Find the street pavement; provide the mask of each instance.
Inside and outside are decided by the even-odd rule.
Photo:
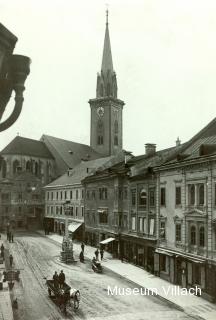
[[[105,267],[103,274],[93,273],[91,266],[91,261],[87,259],[84,264],[79,261],[70,265],[64,264],[60,259],[61,243],[62,237],[57,241],[32,232],[17,232],[14,243],[7,244],[14,258],[14,267],[21,269],[20,281],[15,283],[12,293],[18,302],[18,311],[14,310],[14,320],[50,320],[69,319],[78,320],[82,319],[95,320],[114,319],[121,320],[125,319],[130,320],[134,319],[139,320],[150,320],[154,317],[163,320],[187,320],[192,318],[183,312],[177,309],[166,301],[161,300],[154,296],[144,295],[108,295],[108,287],[114,288],[116,286],[122,290],[126,287],[133,291],[135,284]],[[48,295],[45,277],[50,279],[55,271],[59,272],[63,269],[66,276],[66,282],[72,288],[80,289],[81,295],[80,308],[75,311],[72,305],[68,307],[66,317],[61,311],[56,302]],[[91,259],[93,255],[94,248],[85,247],[85,251]],[[80,244],[74,244],[75,253],[75,257],[78,258],[80,251]],[[105,260],[103,265],[112,260],[110,255],[105,252]]]
[[[3,290],[0,290],[0,320],[13,320],[13,312],[11,304],[10,294],[7,283],[6,282],[4,283],[3,281]],[[5,269],[5,263],[1,264],[0,265],[0,282],[2,282],[3,278],[3,272]],[[2,243],[4,244],[5,248],[7,248],[7,244],[4,236],[1,236],[0,245],[0,247]]]
[[[201,297],[193,295],[184,295],[172,294],[179,291],[180,287],[172,284],[156,276],[155,276],[143,269],[131,264],[123,262],[117,259],[113,259],[111,254],[105,252],[104,257],[102,264],[104,267],[116,273],[120,276],[143,288],[148,288],[150,292],[152,288],[156,291],[159,298],[168,302],[173,305],[176,309],[182,310],[187,314],[197,319],[210,320],[216,320],[216,305],[207,301]],[[85,246],[85,250],[84,254],[86,258],[91,259],[94,255],[96,248],[89,246]],[[61,245],[63,237],[59,235],[55,234],[50,234],[45,236]],[[80,249],[81,251],[80,243],[74,241],[74,251],[76,255],[79,255]],[[44,232],[40,231],[40,234],[44,234]]]

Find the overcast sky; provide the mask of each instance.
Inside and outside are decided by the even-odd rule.
[[[183,143],[194,135],[216,116],[216,0],[211,0],[108,0],[76,0],[0,0],[0,21],[19,38],[14,53],[28,55],[32,58],[31,73],[26,82],[25,100],[21,115],[15,124],[6,131],[0,133],[0,149],[7,145],[18,133],[22,136],[37,139],[43,134],[47,134],[81,143],[90,144],[90,108],[87,100],[96,96],[96,74],[101,68],[102,53],[105,29],[105,17],[106,3],[109,2],[109,25],[113,60],[118,82],[118,97],[126,103],[123,112],[123,135],[124,149],[131,151],[136,155],[144,153],[144,143],[157,143],[157,150],[173,146],[178,136]],[[9,103],[8,114],[13,104]]]

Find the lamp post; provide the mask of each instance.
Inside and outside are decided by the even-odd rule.
[[[25,88],[24,84],[27,77],[30,72],[30,58],[25,56],[13,54],[14,47],[18,39],[7,29],[0,23],[0,131],[3,131],[10,127],[17,119],[21,112],[24,99],[23,96],[23,92]],[[15,104],[13,110],[11,114],[5,121],[1,122],[2,117],[4,113],[6,107],[11,97],[13,90],[15,93]]]
[[[64,206],[65,222],[65,234],[63,238],[61,256],[61,261],[67,263],[71,263],[76,262],[73,255],[73,246],[72,239],[69,238],[68,225],[68,216],[70,213],[71,212],[70,201],[66,201],[63,206]]]

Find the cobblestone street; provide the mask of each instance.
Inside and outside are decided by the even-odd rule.
[[[161,302],[158,298],[150,296],[114,296],[108,295],[107,287],[130,288],[134,286],[129,282],[109,271],[105,270],[103,274],[97,274],[92,272],[91,265],[89,261],[84,264],[78,262],[74,265],[68,266],[61,263],[59,259],[60,246],[48,239],[35,234],[19,234],[16,238],[16,242],[10,245],[10,250],[14,257],[15,267],[21,269],[21,281],[16,283],[14,289],[14,295],[18,300],[19,309],[15,313],[15,320],[64,319],[105,319],[150,319],[154,316],[158,319],[190,319],[184,313],[172,308],[166,303]],[[63,268],[66,276],[66,282],[73,288],[81,289],[81,300],[80,307],[77,312],[70,308],[68,310],[67,316],[63,315],[59,309],[48,295],[44,277],[52,277],[54,271],[60,271]]]

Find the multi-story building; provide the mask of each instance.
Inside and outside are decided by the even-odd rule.
[[[52,181],[55,176],[54,158],[44,143],[36,140],[16,136],[1,152],[0,173],[0,182],[1,186],[0,197],[0,218],[1,228],[5,228],[6,224],[12,223],[14,227],[24,227],[22,226],[36,227],[40,225],[44,212],[44,200],[42,186]]]
[[[90,161],[83,161],[73,169],[68,169],[68,171],[60,177],[45,187],[45,228],[63,235],[65,232],[65,223],[66,215],[68,215],[68,224],[69,222],[68,230],[73,233],[73,238],[82,239],[84,229],[80,227],[84,221],[84,189],[81,183],[82,179],[91,174],[100,167],[107,164],[108,165],[112,160],[113,156],[98,159]],[[65,213],[65,206],[67,203],[67,210]]]
[[[157,245],[157,231],[156,208],[157,199],[156,194],[156,189],[157,181],[153,168],[163,162],[179,150],[183,146],[178,146],[158,152],[156,152],[154,144],[146,144],[146,151],[145,155],[131,158],[103,170],[99,170],[93,175],[87,177],[82,181],[85,188],[85,219],[86,241],[90,244],[95,245],[106,244],[107,248],[120,257],[143,267],[153,272],[154,268],[154,252]]]
[[[0,225],[1,229],[5,229],[6,226],[9,225],[14,228],[40,228],[43,219],[44,209],[44,194],[42,188],[42,184],[40,179],[30,172],[25,172],[17,173],[13,178],[3,179],[0,182],[0,190],[1,188],[0,197]]]
[[[215,119],[202,130],[186,144],[179,154],[156,169],[158,192],[160,195],[157,207],[157,213],[159,237],[159,246],[155,254],[155,271],[163,278],[184,287],[199,286],[202,290],[202,296],[211,299],[216,298],[216,203],[216,119]]]

